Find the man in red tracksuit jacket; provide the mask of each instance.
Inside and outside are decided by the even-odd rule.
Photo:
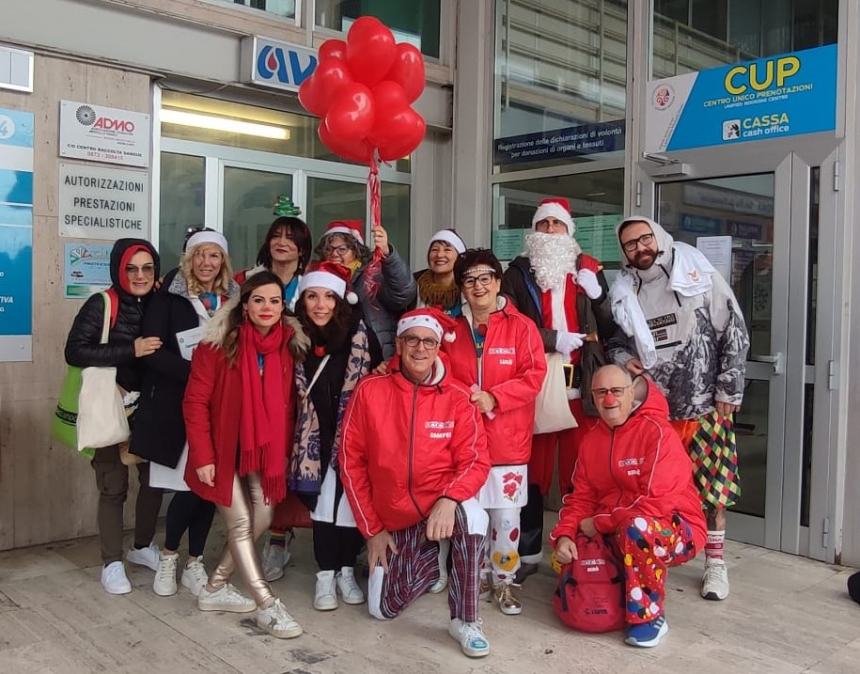
[[[559,520],[550,537],[561,564],[569,563],[578,556],[574,539],[579,531],[590,537],[599,534],[612,536],[620,553],[625,570],[627,622],[626,644],[641,647],[655,647],[669,629],[664,614],[666,568],[691,560],[703,548],[706,538],[706,524],[698,493],[693,483],[691,460],[668,419],[668,403],[653,381],[638,378],[635,385],[629,373],[615,364],[599,368],[593,380],[591,391],[601,419],[584,439],[573,475],[573,491],[566,496]]]
[[[380,619],[392,619],[439,580],[439,540],[450,539],[452,550],[452,579],[449,587],[450,633],[460,644],[463,652],[473,658],[487,655],[490,649],[478,616],[479,570],[489,518],[474,498],[487,478],[489,467],[485,433],[477,407],[470,402],[470,391],[448,374],[438,355],[445,318],[437,309],[425,308],[406,313],[397,324],[396,356],[389,364],[386,374],[366,377],[358,384],[346,412],[342,433],[341,478],[359,529],[367,540],[370,574],[368,598],[370,614]]]

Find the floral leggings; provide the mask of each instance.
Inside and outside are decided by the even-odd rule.
[[[697,554],[690,526],[676,513],[668,520],[638,516],[632,517],[619,528],[615,536],[624,567],[626,586],[625,600],[628,624],[647,623],[662,614],[665,595],[664,588],[668,567],[679,565],[694,558]]]

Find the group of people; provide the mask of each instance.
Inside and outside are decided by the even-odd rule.
[[[413,275],[380,226],[373,227],[372,251],[358,221],[332,221],[313,252],[310,232],[296,212],[275,218],[259,251],[257,266],[234,275],[224,235],[204,228],[189,234],[178,269],[161,276],[157,251],[144,240],[119,240],[111,257],[113,308],[96,294],[83,305],[67,338],[66,359],[72,366],[116,366],[118,387],[135,405],[128,444],[95,449],[104,590],[115,595],[132,591],[123,565],[122,526],[129,465],[136,465],[139,479],[134,539],[125,561],[154,569],[153,591],[164,596],[177,593],[177,579],[196,596],[199,610],[256,613],[256,624],[274,636],[292,639],[303,632],[269,585],[284,574],[297,507],[309,513],[317,572],[313,606],[321,612],[367,601],[372,617],[391,620],[421,594],[448,590],[449,632],[468,657],[486,656],[491,649],[479,615],[480,601],[493,602],[505,616],[522,613],[518,588],[542,561],[544,504],[556,467],[564,506],[548,539],[560,564],[577,560],[576,536],[605,536],[625,566],[626,643],[654,647],[667,631],[663,591],[667,568],[706,552],[702,597],[724,600],[730,587],[722,555],[725,510],[739,494],[736,452],[709,440],[741,404],[747,336],[743,317],[729,286],[696,249],[676,241],[655,221],[637,215],[620,222],[618,236],[624,262],[610,289],[599,261],[580,250],[567,201],[553,197],[538,205],[523,253],[504,268],[491,250],[468,247],[452,228],[432,236],[425,269]],[[548,368],[560,364],[565,384],[556,402],[571,413],[573,428],[535,434],[536,399],[543,394]],[[227,547],[209,574],[202,555],[216,508],[227,526]],[[162,496],[172,490],[162,546],[153,541]],[[368,590],[360,585],[356,559],[367,548]],[[180,571],[179,547],[187,531],[188,556]],[[230,583],[237,570],[248,594]],[[261,555],[255,543],[269,532]]]

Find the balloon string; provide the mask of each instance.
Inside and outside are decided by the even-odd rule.
[[[381,190],[379,176],[379,165],[378,150],[374,149],[370,164],[368,179],[368,187],[370,195],[371,221],[372,231],[381,226]],[[375,299],[379,291],[382,280],[381,276],[383,253],[379,248],[375,246],[371,259],[365,271],[365,287],[367,295],[371,300]]]

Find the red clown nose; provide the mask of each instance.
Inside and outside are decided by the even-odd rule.
[[[618,402],[616,397],[610,392],[607,392],[604,398],[603,403],[604,407],[609,407],[614,406]]]

